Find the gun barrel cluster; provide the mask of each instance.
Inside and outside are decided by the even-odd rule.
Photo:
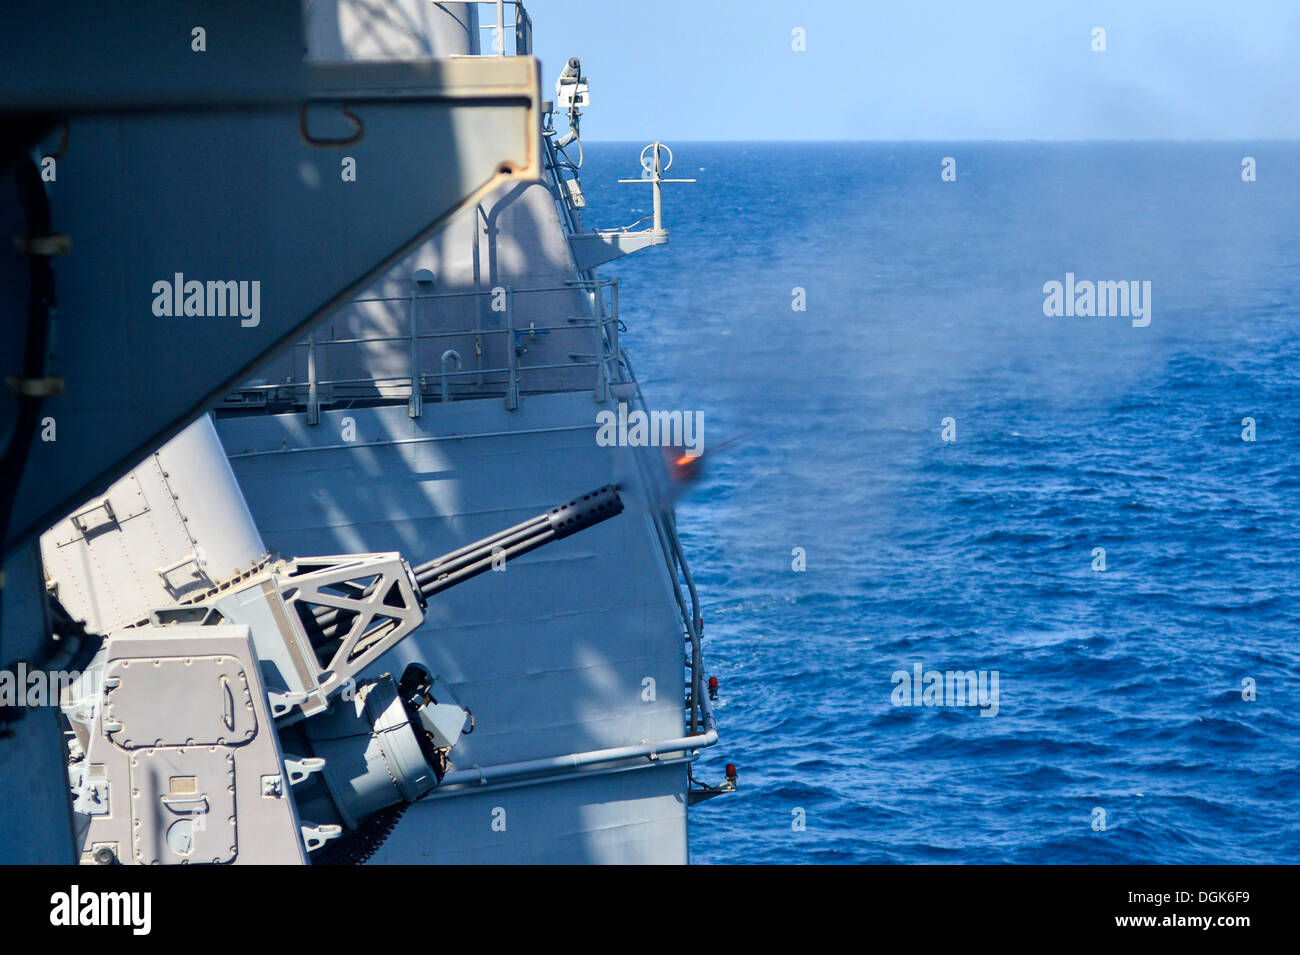
[[[537,548],[594,526],[622,512],[624,506],[615,485],[606,485],[521,523],[440,556],[413,568],[416,583],[426,599]],[[342,626],[340,619],[343,612],[336,608],[316,607],[312,613],[324,639],[337,636]]]

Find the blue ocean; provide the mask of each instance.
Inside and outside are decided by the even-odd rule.
[[[664,187],[670,243],[605,267],[620,278],[624,340],[652,407],[703,411],[706,445],[746,436],[706,459],[702,477],[679,504],[679,524],[704,605],[707,671],[719,678],[720,744],[703,755],[696,775],[718,783],[728,762],[739,767],[739,792],[693,808],[690,853],[694,863],[1294,863],[1300,861],[1300,369],[1300,145],[1292,143],[952,143],[678,144],[669,174],[698,182]],[[624,225],[650,213],[650,187],[615,183],[638,173],[640,143],[589,145],[582,173],[590,228]],[[1045,283],[1138,282],[1146,315],[1045,315]],[[940,699],[897,706],[904,673],[996,673],[996,707]]]

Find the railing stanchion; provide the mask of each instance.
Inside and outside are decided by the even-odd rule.
[[[422,390],[420,384],[418,327],[417,316],[417,292],[411,292],[409,299],[410,376],[410,395],[408,405],[408,417],[417,418],[422,415]]]
[[[619,333],[619,279],[616,277],[611,280],[611,331],[613,370],[613,379],[618,382],[623,381],[619,359],[620,352]]]
[[[308,389],[308,399],[306,411],[306,420],[308,425],[317,425],[319,421],[319,410],[318,385],[316,367],[316,352],[314,331],[308,333],[307,354]]]
[[[514,309],[514,292],[512,286],[504,286],[507,336],[506,346],[508,358],[508,379],[506,385],[505,405],[508,410],[518,409],[519,401],[518,374],[518,357],[515,336]]]

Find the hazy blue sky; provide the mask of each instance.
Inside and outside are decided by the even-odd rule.
[[[525,0],[535,22],[535,51],[543,60],[544,96],[552,95],[554,80],[568,55],[579,55],[592,85],[592,104],[584,119],[585,140],[839,139],[1300,139],[1300,0],[1119,0],[1115,2],[1071,2],[1067,0],[809,0],[799,3],[782,0]],[[1105,27],[1107,52],[1091,52],[1092,29]],[[806,53],[791,50],[793,28],[806,30]]]

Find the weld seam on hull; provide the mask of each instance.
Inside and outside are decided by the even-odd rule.
[[[226,457],[233,459],[335,450],[356,450],[360,448],[367,448],[455,440],[466,440],[472,438],[509,437],[518,435],[552,433],[569,431],[596,430],[597,425],[593,423],[583,425],[476,433],[429,436],[384,440],[362,443],[347,443],[296,448],[287,448],[229,453]]]

